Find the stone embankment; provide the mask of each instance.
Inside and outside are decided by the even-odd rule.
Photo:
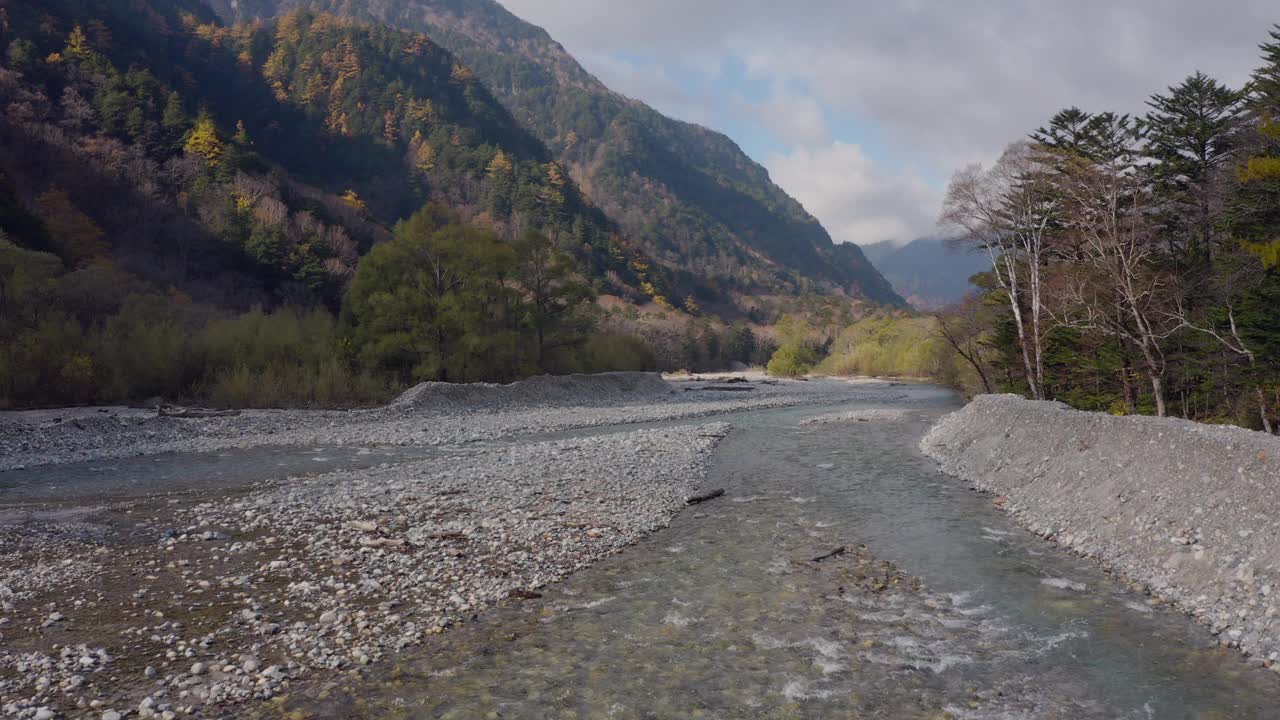
[[[1204,425],[1174,418],[1124,417],[1076,411],[1056,402],[1033,402],[1014,396],[981,396],[965,408],[942,419],[920,443],[924,452],[941,463],[943,470],[970,483],[976,489],[997,495],[995,502],[1027,528],[1144,585],[1154,595],[1175,604],[1211,628],[1221,642],[1240,649],[1259,662],[1280,672],[1280,438],[1239,428]]]

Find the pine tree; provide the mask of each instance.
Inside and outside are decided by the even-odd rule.
[[[1204,74],[1197,72],[1164,94],[1153,95],[1148,101],[1151,111],[1144,120],[1145,132],[1144,155],[1153,162],[1145,166],[1148,179],[1163,209],[1165,232],[1171,250],[1210,259],[1217,221],[1214,199],[1216,171],[1234,159],[1234,140],[1239,123],[1244,93],[1229,88]]]

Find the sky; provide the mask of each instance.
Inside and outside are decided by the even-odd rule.
[[[1004,147],[1042,125],[1062,107],[1141,113],[1146,99],[1200,70],[1233,85],[1241,85],[1258,62],[1258,46],[1280,17],[1280,5],[1262,0],[645,0],[499,0],[515,14],[548,30],[590,71],[616,91],[644,101],[668,115],[725,132],[825,225],[837,242],[907,241],[934,234],[947,179],[966,164],[992,162]]]

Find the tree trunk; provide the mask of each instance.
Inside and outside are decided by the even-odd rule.
[[[1273,427],[1268,414],[1268,409],[1265,394],[1261,385],[1255,387],[1262,422],[1264,430],[1269,434],[1274,434]]]
[[[1131,415],[1137,415],[1137,393],[1133,381],[1133,374],[1132,365],[1127,354],[1122,351],[1122,361],[1121,378],[1126,414]]]
[[[1164,392],[1163,381],[1161,377],[1152,372],[1150,376],[1156,407],[1157,417],[1167,417],[1167,412],[1166,401]]]
[[[1041,392],[1036,380],[1036,376],[1027,342],[1025,327],[1021,311],[1016,300],[1011,297],[1011,304],[1017,327],[1020,347],[1024,363],[1026,378],[1032,399],[1042,400]]]

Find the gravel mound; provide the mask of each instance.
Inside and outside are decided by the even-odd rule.
[[[1212,426],[1171,418],[1123,417],[1075,411],[1059,403],[1031,401],[1008,395],[979,397],[965,408],[942,419],[920,443],[924,452],[940,462],[943,470],[999,497],[996,502],[1029,529],[1146,585],[1149,592],[1174,603],[1211,628],[1222,641],[1280,672],[1280,438],[1239,428]]]
[[[468,411],[488,411],[519,407],[595,406],[658,398],[675,391],[658,373],[615,372],[591,375],[539,376],[507,385],[487,383],[459,384],[436,382],[422,383],[407,391],[387,406],[389,410],[449,414]]]

